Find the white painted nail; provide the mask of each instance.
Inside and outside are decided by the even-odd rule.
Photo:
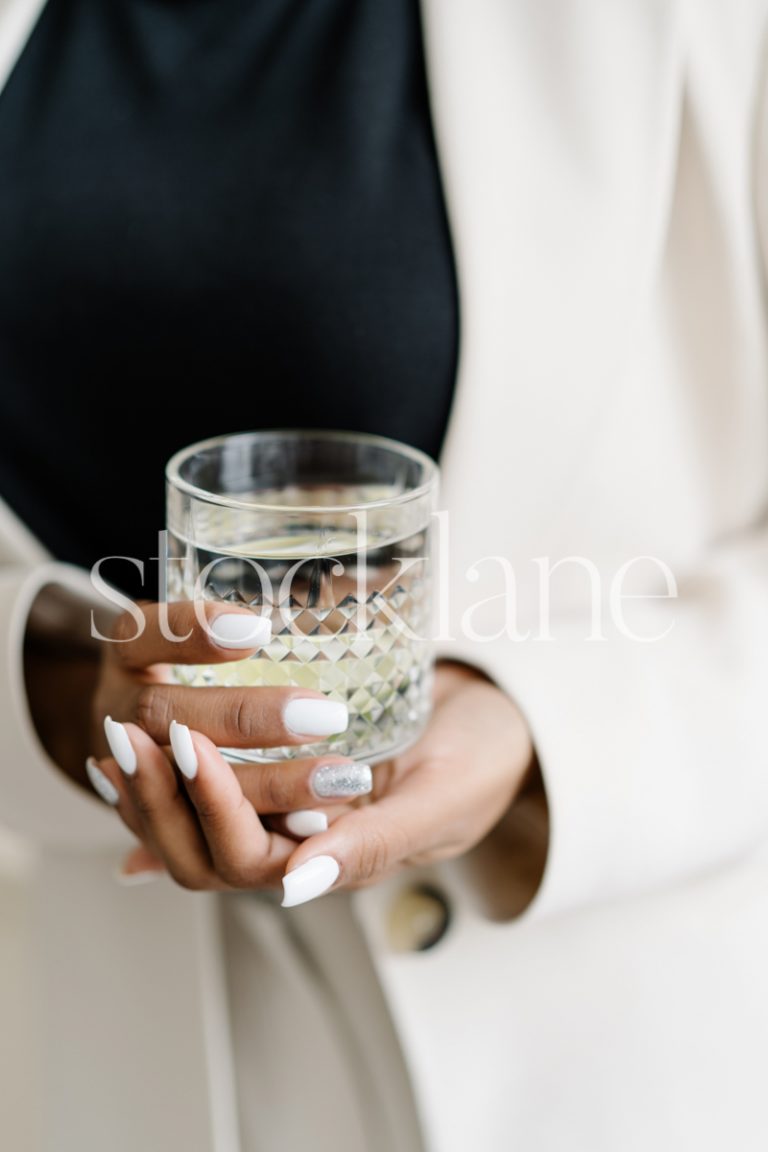
[[[146,870],[129,873],[125,873],[118,869],[114,873],[114,877],[117,883],[124,887],[132,887],[142,885],[148,883],[157,879],[165,873],[161,870]]]
[[[344,732],[348,725],[348,712],[345,704],[327,699],[301,698],[289,701],[284,710],[284,724],[293,735],[321,737]]]
[[[195,779],[198,769],[198,762],[189,728],[172,720],[170,726],[170,741],[176,764],[184,776],[190,780]]]
[[[298,810],[288,814],[285,818],[285,825],[289,832],[296,836],[305,838],[326,831],[328,827],[328,819],[326,813],[318,810]]]
[[[282,903],[282,907],[292,907],[309,901],[325,893],[335,883],[340,871],[339,863],[332,857],[327,855],[319,855],[307,861],[283,877],[284,897]]]
[[[209,624],[209,631],[212,639],[218,646],[234,650],[256,648],[268,643],[271,637],[271,623],[268,618],[252,613],[230,613],[219,614]]]
[[[119,792],[105,774],[100,769],[94,757],[88,757],[85,765],[88,778],[94,790],[104,802],[111,806],[116,806],[120,800]]]
[[[105,735],[112,754],[122,771],[129,776],[133,776],[137,768],[137,757],[125,727],[108,716],[104,720]]]

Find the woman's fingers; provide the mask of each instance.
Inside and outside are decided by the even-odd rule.
[[[131,808],[138,816],[140,838],[158,858],[162,860],[171,876],[183,887],[194,890],[224,886],[216,876],[208,846],[171,763],[161,748],[136,726],[131,724],[123,725],[109,719],[105,725],[108,743],[122,774],[122,788],[129,799]]]
[[[235,888],[254,888],[278,884],[294,843],[279,835],[267,832],[260,821],[255,808],[245,794],[235,773],[210,740],[198,733],[193,733],[185,726],[173,723],[171,730],[171,741],[176,761],[184,777],[186,789],[193,806],[216,873],[228,885]]]
[[[125,777],[124,787],[139,817],[143,841],[161,859],[176,882],[187,889],[258,888],[277,885],[293,848],[293,841],[265,829],[231,766],[226,762],[210,740],[173,721],[170,727],[171,747],[184,784],[159,746],[137,726],[108,721],[105,727],[110,747]],[[306,790],[307,771],[302,774],[302,788]]]
[[[130,885],[139,884],[166,874],[167,870],[163,861],[144,845],[140,844],[130,851],[123,861],[116,878],[124,885]]]
[[[336,886],[357,887],[382,878],[406,861],[423,852],[427,846],[438,855],[441,841],[445,834],[445,855],[450,853],[451,832],[440,830],[439,813],[435,813],[435,793],[433,787],[403,788],[369,805],[347,813],[331,824],[326,832],[319,833],[298,847],[289,860],[283,880],[284,892],[283,906],[288,907],[311,900]]]
[[[338,803],[364,795],[371,790],[371,768],[338,758],[308,759],[285,763],[239,766],[236,772],[209,739],[173,721],[169,727],[173,754],[181,775],[177,774],[162,748],[137,726],[108,719],[105,728],[113,758],[89,762],[88,772],[93,788],[119,812],[125,822],[146,847],[145,856],[128,858],[122,872],[143,872],[163,866],[182,887],[193,889],[230,888],[255,888],[278,885],[297,839],[312,835],[328,827],[327,816],[316,805]],[[257,812],[281,813],[270,832],[262,825]]]
[[[112,659],[127,669],[140,670],[155,664],[210,664],[242,659],[269,642],[272,630],[269,619],[256,613],[217,602],[184,601],[175,603],[140,603],[118,617],[108,644],[108,651]]]
[[[214,743],[224,747],[260,748],[307,743],[344,732],[348,724],[348,712],[344,704],[317,693],[291,688],[190,687],[151,682],[141,687],[129,719],[134,721],[157,743],[168,744],[171,720],[207,734]]]
[[[128,829],[139,839],[144,835],[140,815],[128,790],[125,777],[115,759],[111,757],[98,760],[90,756],[86,762],[86,772],[93,790],[105,803],[114,808]]]
[[[112,758],[97,761],[94,757],[89,757],[86,763],[87,776],[95,793],[107,804],[114,808],[130,831],[136,836],[139,843],[124,859],[116,876],[120,883],[128,885],[136,884],[163,874],[167,871],[165,864],[142,840],[144,830],[139,813],[130,794],[123,774],[116,761]]]
[[[256,811],[263,814],[288,813],[300,809],[308,809],[318,805],[354,799],[370,794],[372,787],[372,772],[368,765],[332,757],[326,757],[319,759],[298,759],[293,761],[236,765],[235,772],[243,793]]]
[[[382,878],[402,865],[429,863],[454,856],[472,847],[495,826],[513,800],[525,779],[532,753],[530,735],[521,714],[507,696],[486,680],[453,676],[454,689],[439,697],[432,721],[420,740],[390,764],[377,767],[379,796],[372,803],[341,816],[324,831],[298,846],[289,861],[284,879],[284,905],[300,904],[336,886],[357,887]]]
[[[114,759],[88,765],[91,783],[181,883],[189,887],[255,888],[274,885],[282,874],[285,906],[303,903],[336,886],[356,887],[384,877],[404,864],[429,863],[470,849],[496,824],[519,791],[530,765],[532,746],[526,723],[510,699],[488,681],[454,677],[454,689],[438,701],[430,726],[418,742],[396,759],[378,767],[375,800],[362,808],[344,807],[344,802],[371,792],[371,769],[338,757],[230,766],[210,739],[165,716],[161,729],[168,732],[180,776],[150,736],[138,727],[108,721],[106,729]],[[286,721],[287,710],[269,717],[269,708],[284,708],[285,701],[318,706],[317,696],[265,689],[229,690],[223,695],[240,700],[241,707],[264,703],[263,724],[254,735],[254,742],[266,744],[265,735]],[[212,689],[174,690],[173,701],[183,702],[185,697],[218,699],[222,694]],[[220,743],[237,743],[225,723]],[[272,815],[270,832],[259,820],[257,811]]]

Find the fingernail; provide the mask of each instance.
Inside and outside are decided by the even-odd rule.
[[[137,768],[137,760],[136,755],[125,727],[120,723],[113,721],[108,715],[104,722],[105,733],[108,744],[113,756],[124,773],[129,776],[133,776]]]
[[[114,873],[114,878],[119,885],[126,887],[138,886],[157,879],[165,873],[161,870],[145,870],[129,873],[117,869]]]
[[[120,799],[118,791],[109,779],[99,768],[95,758],[91,756],[86,761],[86,772],[91,785],[100,798],[110,806],[116,806]]]
[[[300,698],[289,701],[284,710],[284,722],[287,729],[294,735],[307,736],[325,736],[344,732],[348,725],[348,712],[345,704],[327,699]]]
[[[326,813],[315,810],[298,810],[288,814],[285,818],[285,825],[289,832],[296,836],[307,837],[326,831],[328,827],[328,819]]]
[[[340,871],[339,863],[332,857],[327,855],[319,855],[307,861],[283,877],[284,896],[282,902],[282,907],[292,907],[309,901],[323,894],[335,883]]]
[[[258,647],[268,643],[271,637],[271,623],[268,618],[252,613],[223,613],[214,618],[209,624],[209,630],[211,637],[218,646],[231,649],[246,649]]]
[[[185,725],[172,720],[169,729],[171,746],[177,766],[185,777],[190,780],[196,777],[198,769],[198,763],[189,728]]]
[[[312,777],[311,782],[314,793],[320,798],[341,797],[348,797],[367,794],[372,791],[372,773],[369,765],[358,763],[332,763],[323,765],[316,769]]]

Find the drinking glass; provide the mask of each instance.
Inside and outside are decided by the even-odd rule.
[[[310,746],[223,750],[230,759],[260,762],[334,752],[370,763],[399,753],[419,736],[430,713],[433,667],[430,639],[433,596],[432,518],[438,486],[438,466],[422,452],[387,438],[350,432],[289,429],[227,435],[192,445],[176,453],[167,466],[168,551],[166,565],[166,593],[168,600],[219,601],[243,606],[271,619],[272,640],[248,659],[202,666],[175,666],[176,681],[195,686],[290,686],[317,690],[348,706],[348,730]]]

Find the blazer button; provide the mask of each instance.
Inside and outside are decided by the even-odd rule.
[[[389,907],[387,917],[387,935],[390,946],[395,952],[416,952],[430,950],[445,936],[450,923],[450,908],[447,900],[440,890],[429,884],[420,884],[403,888],[395,897]]]

